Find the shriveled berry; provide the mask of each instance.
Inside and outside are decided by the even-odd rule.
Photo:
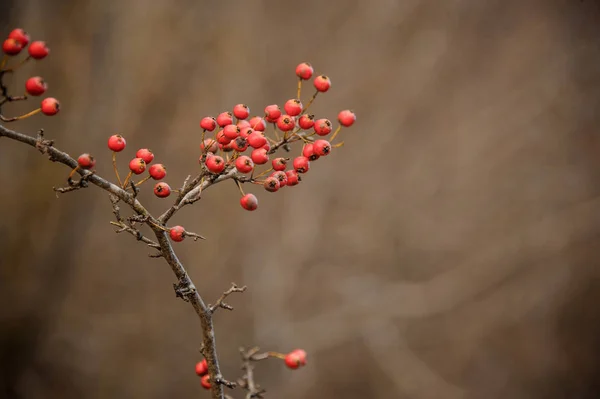
[[[207,374],[208,372],[208,365],[206,359],[203,359],[203,360],[197,363],[195,367],[195,371],[198,376],[202,376]]]
[[[297,369],[302,366],[306,366],[306,352],[301,349],[297,349],[287,354],[284,360],[287,367],[291,369]]]
[[[211,389],[210,379],[210,375],[208,374],[207,374],[201,377],[201,385],[204,389],[209,390]]]
[[[314,125],[314,115],[303,114],[300,118],[299,117],[298,123],[301,129],[306,130],[311,129]]]
[[[119,152],[126,148],[126,141],[124,137],[118,134],[114,135],[110,136],[108,142],[108,148],[114,152]]]
[[[338,115],[338,120],[341,125],[345,127],[349,127],[354,124],[356,120],[356,116],[354,112],[350,110],[342,110]]]
[[[78,166],[82,169],[91,169],[95,166],[96,162],[95,158],[89,154],[88,153],[84,153],[77,158]]]
[[[50,51],[45,42],[43,41],[34,41],[29,45],[28,50],[30,56],[35,59],[42,59],[46,57],[49,53]]]
[[[205,164],[207,168],[210,172],[215,173],[217,174],[222,172],[225,168],[226,165],[224,160],[221,156],[213,155],[215,156],[207,157],[205,163]]]
[[[150,164],[153,160],[154,159],[154,155],[151,150],[150,150],[146,148],[141,148],[143,149],[139,149],[136,153],[136,157],[141,158],[143,159],[146,164]]]
[[[250,127],[244,127],[246,128],[241,128],[240,133],[240,137],[245,138],[247,139],[249,135],[253,133],[254,131],[255,130]]]
[[[9,33],[8,38],[14,39],[18,41],[23,47],[28,45],[29,41],[30,41],[30,37],[24,30],[20,28],[15,28],[17,29],[14,29]]]
[[[296,116],[300,114],[302,112],[303,106],[302,102],[298,99],[289,99],[284,105],[284,109],[287,114],[291,116]]]
[[[272,160],[272,166],[275,171],[281,171],[285,170],[286,166],[287,163],[289,159],[281,157],[280,157]]]
[[[212,132],[216,127],[217,126],[217,122],[215,118],[213,117],[208,116],[203,118],[202,118],[200,122],[200,127],[205,130],[208,131]]]
[[[220,144],[225,145],[230,143],[231,139],[226,136],[225,137],[224,130],[220,130],[216,135],[217,142]]]
[[[157,197],[161,198],[165,198],[169,196],[171,192],[171,188],[170,187],[167,183],[163,182],[157,182],[154,188],[154,193]]]
[[[296,157],[293,162],[293,166],[295,171],[299,173],[305,173],[309,170],[310,164],[309,160],[307,157],[301,156],[300,157]]]
[[[52,116],[56,114],[60,111],[60,104],[58,100],[52,97],[48,97],[48,98],[43,99],[41,103],[41,110],[45,115]]]
[[[28,94],[34,96],[38,96],[43,94],[47,89],[47,85],[41,77],[37,76],[36,77],[32,77],[27,80],[25,86]]]
[[[281,110],[279,106],[275,104],[274,104],[266,106],[265,109],[265,118],[268,122],[273,123],[277,121],[277,119],[282,115]]]
[[[312,144],[313,146],[313,152],[318,156],[324,156],[328,155],[331,151],[331,144],[326,140],[325,140],[319,139],[321,140],[317,140]]]
[[[12,56],[17,55],[22,51],[23,47],[23,45],[17,40],[13,38],[7,38],[3,43],[3,52],[7,55]]]
[[[150,176],[155,180],[161,180],[165,177],[167,173],[166,168],[163,164],[155,164],[151,166],[150,165],[149,172]]]
[[[263,148],[257,148],[252,151],[251,156],[252,161],[257,165],[261,165],[265,164],[269,161],[269,157],[267,153],[267,150]]]
[[[224,152],[230,152],[234,151],[234,149],[232,145],[232,142],[228,142],[230,143],[224,144],[219,143],[219,149],[223,151]]]
[[[218,125],[221,127],[232,124],[233,122],[233,116],[231,112],[225,111],[227,112],[223,112],[217,116],[216,120]]]
[[[314,70],[311,64],[307,62],[304,62],[299,64],[296,68],[295,72],[298,77],[303,80],[307,80],[311,78],[314,72]]]
[[[238,120],[236,124],[240,129],[240,130],[248,127],[252,127],[250,126],[250,122],[246,120]]]
[[[243,208],[249,211],[253,211],[257,209],[258,207],[258,201],[255,195],[250,193],[247,194],[246,194],[240,199],[240,203]]]
[[[171,239],[176,242],[180,242],[184,240],[185,236],[185,229],[181,226],[175,226],[170,229],[169,230],[169,234]]]
[[[231,124],[227,125],[223,128],[223,133],[228,139],[232,140],[238,137],[240,133],[240,129],[238,126]]]
[[[330,78],[325,75],[320,75],[315,78],[313,82],[314,83],[314,87],[320,92],[327,92],[331,86],[331,82]]]
[[[266,179],[265,180],[263,185],[265,189],[266,190],[270,192],[275,192],[279,190],[280,186],[279,180],[275,177],[270,177]]]
[[[294,186],[298,184],[301,180],[300,176],[298,174],[295,170],[289,170],[285,172],[287,177],[287,185],[290,186]]]
[[[250,110],[248,106],[244,104],[238,104],[234,106],[233,110],[233,114],[236,118],[241,119],[245,119],[249,116]]]
[[[255,130],[259,131],[263,131],[266,129],[266,125],[265,121],[262,117],[256,116],[249,120],[250,126]]]
[[[144,160],[139,157],[135,157],[137,158],[132,159],[129,164],[129,168],[133,174],[139,175],[140,174],[144,172],[146,168],[146,164]]]
[[[247,139],[248,140],[248,144],[255,149],[263,147],[267,142],[267,140],[263,133],[256,131],[255,131],[249,135]]]
[[[315,133],[321,136],[324,136],[328,134],[332,131],[332,124],[328,119],[322,118],[324,119],[319,119],[315,121],[314,128]]]
[[[277,126],[280,130],[284,132],[291,131],[295,126],[295,120],[292,116],[286,115],[281,115],[277,120]]]
[[[309,143],[304,145],[302,153],[304,157],[308,158],[310,161],[314,161],[318,159],[319,155],[315,153],[314,149],[314,145],[311,143]]]
[[[211,139],[205,139],[200,145],[200,149],[204,152],[209,152],[216,153],[218,150],[218,143],[215,139],[209,138]]]
[[[235,165],[238,171],[245,174],[249,173],[253,170],[254,166],[254,164],[251,158],[245,155],[242,155],[237,158],[235,162]]]
[[[280,187],[283,187],[287,185],[287,176],[285,172],[281,171],[275,171],[268,177],[272,177],[275,178],[279,181]]]
[[[232,149],[239,152],[243,152],[246,151],[249,145],[247,139],[241,137],[237,137],[234,141],[233,139],[230,144]]]

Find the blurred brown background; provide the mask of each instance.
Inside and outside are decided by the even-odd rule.
[[[225,376],[233,378],[239,373],[238,345],[285,351],[301,346],[309,352],[309,366],[293,373],[274,360],[260,365],[256,376],[274,398],[345,398],[478,399],[599,398],[599,337],[600,141],[598,137],[600,87],[599,5],[592,1],[509,0],[377,1],[78,1],[4,0],[1,18],[3,34],[20,25],[52,47],[49,59],[27,65],[11,82],[17,89],[31,73],[44,76],[64,109],[57,118],[36,117],[10,126],[31,134],[42,126],[59,147],[74,155],[88,151],[97,155],[99,174],[112,175],[106,137],[118,131],[128,138],[129,150],[149,146],[169,168],[168,182],[178,186],[186,175],[197,170],[199,119],[247,102],[253,112],[295,96],[294,65],[305,60],[332,77],[333,90],[318,99],[313,111],[333,119],[340,109],[353,108],[359,116],[355,128],[344,132],[345,148],[314,164],[301,185],[273,195],[257,189],[261,203],[256,213],[242,211],[234,184],[216,185],[197,205],[181,212],[173,221],[210,237],[203,243],[185,242],[176,246],[203,296],[211,303],[232,281],[250,286],[246,294],[230,299],[237,310],[216,315],[218,347]],[[108,222],[113,218],[107,196],[95,187],[56,198],[51,187],[63,184],[68,171],[20,144],[4,139],[0,141],[0,398],[125,398],[208,397],[193,372],[200,340],[199,323],[190,306],[174,297],[171,272],[163,261],[146,258],[148,250],[129,236],[116,236]],[[148,192],[141,196],[156,213],[172,202],[155,199]],[[30,103],[5,108],[6,113],[16,114],[32,108]]]

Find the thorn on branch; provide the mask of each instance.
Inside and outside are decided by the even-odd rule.
[[[231,287],[220,296],[214,305],[208,305],[208,311],[212,314],[217,310],[215,309],[222,308],[228,310],[233,310],[233,307],[223,301],[230,295],[235,292],[243,292],[247,290],[247,286],[239,287],[234,283],[232,283]]]
[[[215,383],[226,386],[227,387],[231,389],[235,389],[237,385],[237,383],[235,382],[229,381],[225,379],[221,376],[219,376],[215,379]]]
[[[130,180],[130,185],[133,191],[133,198],[136,198],[140,190],[139,189],[135,184],[134,182]]]
[[[159,252],[158,253],[150,254],[147,255],[151,258],[159,258],[163,257],[163,254]]]
[[[134,236],[137,240],[146,243],[149,247],[154,248],[160,250],[160,245],[157,243],[144,236],[139,230],[127,225],[122,221],[115,222],[111,221],[110,223],[115,226],[120,228],[114,232],[118,233],[127,232]]]

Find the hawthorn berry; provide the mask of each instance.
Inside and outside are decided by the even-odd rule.
[[[36,96],[42,95],[47,89],[47,85],[42,77],[36,76],[37,77],[32,77],[27,80],[25,86],[26,90],[29,95]]]
[[[41,103],[41,110],[45,115],[52,116],[58,113],[60,109],[60,104],[58,100],[52,97],[48,97],[48,98],[43,99]]]
[[[267,143],[262,147],[260,148],[264,148],[268,153],[271,149],[271,146],[269,142],[267,140]]]
[[[133,174],[134,174],[138,175],[144,172],[146,168],[146,164],[144,160],[140,157],[136,157],[131,160],[129,164],[129,168]]]
[[[249,135],[253,133],[254,131],[255,130],[250,127],[245,127],[240,129],[240,137],[247,139]]]
[[[221,127],[232,124],[233,122],[233,116],[231,112],[225,111],[227,112],[223,112],[217,116],[216,120],[218,125]]]
[[[240,200],[241,205],[245,210],[252,211],[256,210],[258,207],[258,201],[255,195],[250,193],[248,193],[243,196]]]
[[[221,131],[217,132],[216,137],[218,143],[224,145],[229,144],[231,140],[230,138],[226,137],[223,130],[219,130]]]
[[[311,129],[314,125],[314,115],[312,115],[304,114],[299,118],[298,123],[301,129],[306,130]]]
[[[213,117],[208,116],[201,119],[200,123],[200,127],[205,130],[208,131],[212,132],[216,127],[217,126],[217,122],[215,118]]]
[[[320,92],[327,92],[331,86],[331,82],[330,78],[325,75],[320,75],[315,78],[313,82],[314,83],[314,87]]]
[[[233,115],[238,119],[245,119],[249,116],[250,110],[248,106],[244,104],[238,104],[234,106],[233,111]]]
[[[259,131],[263,131],[266,129],[266,125],[265,121],[262,117],[256,116],[249,120],[250,126],[253,129]]]
[[[290,186],[296,186],[294,185],[300,184],[299,183],[301,179],[297,172],[294,170],[288,170],[285,172],[287,179],[287,185]]]
[[[254,164],[251,158],[245,155],[242,155],[237,158],[235,162],[235,165],[237,169],[240,173],[245,173],[243,174],[249,173],[253,170],[254,166]]]
[[[200,144],[200,148],[203,152],[207,152],[216,153],[218,150],[218,142],[214,139],[206,139]]]
[[[7,38],[3,43],[3,52],[7,55],[11,56],[18,55],[21,51],[23,49],[23,45],[17,40],[13,38]]]
[[[324,156],[328,155],[331,151],[331,144],[326,140],[325,140],[319,139],[321,140],[317,140],[312,144],[313,148],[313,152],[318,156]]]
[[[217,174],[222,172],[225,168],[226,165],[224,159],[219,156],[215,155],[213,156],[207,157],[205,164],[208,170],[213,173]]]
[[[277,119],[282,115],[281,110],[279,106],[275,104],[274,104],[266,106],[265,109],[265,118],[268,122],[273,123],[277,121]]]
[[[126,142],[125,138],[118,134],[114,135],[110,136],[108,142],[108,148],[114,152],[119,152],[126,148]]]
[[[30,56],[35,59],[42,59],[46,57],[49,53],[49,49],[44,41],[34,41],[29,45],[28,50]]]
[[[307,80],[311,78],[314,72],[314,70],[311,64],[307,62],[303,62],[297,66],[295,72],[298,77],[303,80]]]
[[[165,166],[162,164],[155,164],[151,166],[150,165],[149,172],[150,176],[155,180],[161,180],[166,176],[167,172]]]
[[[293,161],[293,166],[295,171],[299,173],[305,173],[309,170],[310,164],[308,157],[300,156],[296,157]]]
[[[304,157],[308,158],[310,161],[314,161],[318,159],[319,155],[315,153],[314,146],[312,143],[309,143],[304,145],[302,153]]]
[[[231,152],[235,149],[232,146],[231,142],[230,142],[226,144],[220,144],[219,142],[219,149],[223,151],[224,152]]]
[[[232,140],[236,138],[240,135],[240,129],[238,126],[231,124],[227,125],[223,128],[223,134],[230,140]]]
[[[195,367],[195,371],[198,376],[202,376],[207,374],[208,372],[208,365],[206,359],[203,359],[203,360],[197,363]]]
[[[295,126],[295,120],[293,117],[284,114],[280,116],[277,120],[277,126],[281,131],[286,132],[292,130]]]
[[[205,374],[205,375],[201,377],[201,386],[206,389],[209,390],[211,389],[210,379],[210,375],[209,374]]]
[[[171,239],[176,242],[180,242],[184,240],[185,236],[185,229],[181,226],[175,226],[170,229],[169,230],[169,234]]]
[[[295,116],[300,115],[301,111],[302,113],[303,106],[302,102],[298,99],[289,99],[284,105],[284,109],[287,114],[291,116]]]
[[[243,152],[246,151],[249,145],[247,139],[241,137],[237,137],[234,141],[233,139],[230,144],[232,149],[239,152]]]
[[[153,160],[154,159],[154,155],[151,150],[150,150],[146,148],[141,148],[143,149],[139,149],[136,153],[136,157],[139,158],[143,159],[146,164],[150,164]]]
[[[301,349],[297,349],[287,354],[284,360],[287,367],[291,369],[297,369],[302,366],[306,366],[306,352]]]
[[[267,142],[267,140],[263,133],[256,131],[252,132],[247,138],[248,144],[252,147],[256,149],[263,147]]]
[[[282,171],[275,171],[268,177],[272,177],[277,179],[280,185],[280,187],[283,187],[287,185],[287,175]]]
[[[246,120],[238,120],[236,124],[236,126],[237,126],[241,129],[249,127],[251,127],[250,122]]]
[[[272,166],[275,171],[281,171],[285,170],[286,166],[287,163],[289,159],[280,157],[272,160]]]
[[[23,47],[28,45],[27,44],[29,43],[30,39],[29,35],[22,29],[20,28],[16,28],[9,33],[8,38],[10,38],[18,41]]]
[[[320,136],[324,136],[330,133],[332,129],[332,125],[330,121],[327,119],[323,118],[316,121],[315,120],[314,129],[315,133],[319,135]]]
[[[163,182],[157,182],[154,188],[154,193],[157,197],[161,198],[165,198],[169,196],[171,192],[171,188],[170,187],[167,183]]]
[[[265,164],[269,161],[269,157],[267,153],[267,150],[263,148],[256,148],[258,149],[254,149],[251,153],[251,158],[253,162],[257,165],[261,165]]]
[[[341,125],[345,127],[350,127],[356,120],[356,116],[354,112],[350,110],[342,110],[338,115],[338,120]]]
[[[95,158],[89,154],[88,153],[84,153],[79,156],[77,160],[78,164],[78,166],[82,169],[91,169],[95,166],[96,162]]]
[[[280,187],[280,183],[278,179],[275,177],[268,177],[264,182],[263,187],[264,185],[265,190],[266,190],[270,192],[274,192],[278,191]]]

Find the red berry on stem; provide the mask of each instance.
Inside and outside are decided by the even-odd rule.
[[[195,367],[195,371],[198,376],[202,376],[207,374],[208,372],[208,367],[206,359],[203,359],[203,360],[197,363]]]
[[[153,164],[149,169],[149,173],[151,177],[155,180],[159,180],[163,179],[166,175],[167,174],[165,166],[162,164]]]
[[[294,186],[300,183],[300,177],[298,174],[295,170],[289,170],[285,172],[285,173],[287,177],[287,185],[290,186]]]
[[[260,148],[264,148],[268,153],[271,149],[271,147],[269,142],[267,140],[267,143],[262,147]]]
[[[218,142],[214,139],[205,139],[200,145],[200,149],[204,152],[209,152],[216,153],[218,150]]]
[[[277,120],[277,126],[280,130],[284,132],[291,131],[295,126],[295,119],[292,117],[288,115],[281,115]]]
[[[269,161],[269,157],[267,153],[267,150],[263,148],[257,148],[252,151],[251,156],[252,161],[257,165],[261,165],[265,164]]]
[[[94,157],[87,153],[84,153],[77,158],[78,166],[82,169],[90,169],[94,167],[96,163],[96,161]]]
[[[249,116],[250,110],[248,106],[244,104],[238,104],[234,106],[233,110],[233,114],[236,118],[241,119],[245,119]]]
[[[25,46],[29,43],[30,39],[29,35],[22,29],[20,28],[16,28],[9,33],[8,38],[16,40],[24,47]]]
[[[142,158],[138,157],[133,159],[132,159],[129,164],[129,168],[133,174],[139,175],[140,174],[144,172],[146,168],[146,164],[144,160]]]
[[[284,109],[287,114],[291,116],[295,116],[299,115],[302,111],[303,107],[303,105],[299,99],[289,99],[284,105]]]
[[[242,152],[246,151],[249,145],[247,139],[240,137],[239,137],[234,140],[232,140],[230,144],[232,149],[236,150],[234,151]]]
[[[341,125],[345,127],[350,127],[356,120],[356,116],[354,112],[350,110],[342,110],[338,115],[338,120]]]
[[[174,226],[169,230],[169,234],[171,239],[176,242],[180,242],[184,240],[185,236],[185,229],[181,226]]]
[[[300,157],[296,157],[293,162],[293,166],[295,171],[299,173],[305,173],[309,170],[310,164],[309,160],[307,157],[301,156]]]
[[[3,43],[3,51],[6,55],[13,56],[19,54],[23,48],[23,46],[18,40],[11,38],[7,38]]]
[[[247,139],[249,135],[253,133],[255,131],[250,127],[243,127],[245,128],[241,128],[240,133],[240,137],[245,138]]]
[[[225,126],[233,123],[233,116],[231,112],[230,112],[225,111],[218,115],[216,119],[217,123],[220,127],[224,127]]]
[[[240,129],[238,126],[231,124],[227,125],[223,128],[223,133],[228,139],[232,140],[236,138],[240,135]]]
[[[280,186],[279,180],[275,177],[270,177],[265,180],[265,181],[263,185],[265,189],[266,190],[270,192],[275,192],[279,190]]]
[[[210,172],[215,173],[217,174],[222,172],[225,168],[225,162],[222,157],[218,156],[210,156],[212,157],[207,157],[205,164],[207,168]]]
[[[235,149],[232,146],[231,142],[224,144],[219,143],[219,149],[223,151],[224,152],[231,152]]]
[[[311,143],[309,143],[304,145],[302,153],[304,157],[308,158],[311,161],[317,160],[319,157],[319,155],[315,153],[314,149],[314,145]]]
[[[299,118],[298,123],[301,129],[306,130],[312,128],[314,125],[314,115],[310,115],[304,114]]]
[[[237,158],[235,162],[235,165],[238,171],[245,174],[249,173],[253,170],[254,166],[254,164],[251,158],[247,156],[243,155]]]
[[[331,82],[330,78],[325,75],[320,75],[315,78],[313,82],[314,83],[314,87],[320,92],[327,92],[331,86]]]
[[[281,171],[275,171],[268,177],[273,177],[277,179],[279,181],[280,187],[283,187],[287,185],[287,176],[285,172]]]
[[[204,117],[200,122],[200,127],[205,130],[208,131],[212,132],[216,127],[217,126],[217,122],[215,118],[210,116],[208,117]]]
[[[240,199],[240,203],[243,208],[249,211],[253,211],[257,209],[258,207],[258,201],[255,195],[254,195],[250,193],[245,195]]]
[[[44,41],[33,41],[29,46],[28,51],[30,56],[35,59],[42,59],[46,57],[49,53],[49,49]]]
[[[300,349],[296,349],[286,355],[285,359],[285,363],[288,368],[293,369],[297,369],[302,366],[306,365],[306,352]]]
[[[171,192],[171,188],[170,187],[167,183],[163,182],[159,182],[155,185],[154,189],[154,193],[157,197],[161,198],[165,198],[169,196]]]
[[[247,128],[251,127],[250,122],[246,120],[238,120],[236,124],[240,129],[241,130],[245,128]]]
[[[216,137],[218,143],[224,145],[229,144],[231,140],[230,138],[226,137],[223,130],[219,130],[221,131],[217,132]]]
[[[265,109],[265,117],[268,122],[273,123],[282,115],[281,110],[279,106],[275,104],[274,104],[266,106]]]
[[[150,150],[146,148],[141,148],[143,149],[139,149],[136,153],[136,157],[143,159],[146,164],[150,164],[153,160],[154,159],[154,155],[151,150]]]
[[[58,113],[60,109],[60,105],[59,101],[54,98],[50,97],[49,97],[42,100],[41,105],[41,110],[45,115],[52,116]]]
[[[205,374],[205,375],[201,377],[201,386],[206,389],[209,390],[211,389],[210,379],[210,375],[209,374]]]
[[[116,134],[111,136],[110,135],[108,142],[108,148],[113,151],[115,152],[119,152],[123,150],[126,146],[126,142],[125,138],[120,135]]]
[[[328,155],[331,151],[331,144],[326,140],[325,140],[319,139],[321,140],[316,140],[313,144],[313,151],[316,155],[320,156],[324,156]]]
[[[255,149],[263,147],[267,142],[267,140],[263,133],[256,131],[255,131],[249,135],[247,139],[248,140],[248,144]]]
[[[307,80],[311,78],[314,72],[314,70],[311,64],[307,62],[303,62],[297,66],[295,71],[297,76],[301,79],[303,80]]]
[[[47,89],[47,85],[41,77],[37,76],[36,77],[32,77],[27,80],[25,86],[28,94],[34,96],[38,96],[43,94]]]
[[[280,157],[272,160],[272,166],[275,171],[281,171],[285,170],[288,159]]]
[[[327,119],[323,118],[316,121],[315,120],[314,129],[315,133],[321,136],[324,136],[328,134],[332,131],[332,126],[331,122]]]
[[[255,116],[249,120],[250,126],[253,129],[259,131],[264,131],[266,128],[266,124],[264,119],[258,116]]]

